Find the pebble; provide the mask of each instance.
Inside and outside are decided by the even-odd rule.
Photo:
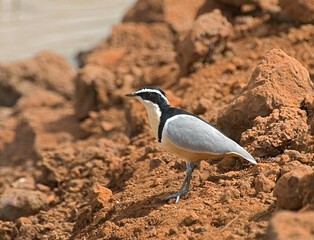
[[[301,166],[283,175],[277,182],[274,189],[274,195],[277,199],[277,203],[278,207],[285,209],[294,210],[300,209],[303,205],[303,201],[302,197],[299,192],[299,184],[302,178],[307,174],[309,174],[313,172],[311,168],[307,166]]]
[[[197,221],[198,223],[199,218],[195,212],[192,212],[189,216],[185,217],[183,221],[184,225],[189,226],[190,226],[196,223]]]
[[[33,215],[37,213],[48,205],[48,201],[47,196],[43,193],[39,191],[30,190],[24,189],[8,189],[1,195],[0,202],[0,219],[3,220],[14,221],[22,216],[26,216]]]

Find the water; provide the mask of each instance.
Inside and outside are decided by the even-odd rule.
[[[72,63],[75,63],[75,56],[80,51],[89,49],[109,34],[113,24],[119,23],[126,10],[134,4],[135,0],[36,0],[0,0],[0,62],[7,63],[31,57],[43,50],[50,50],[58,53],[62,55]]]

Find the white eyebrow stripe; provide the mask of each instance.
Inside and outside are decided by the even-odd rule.
[[[153,92],[158,94],[168,103],[166,104],[170,104],[168,100],[160,91],[153,89],[149,89],[145,88],[147,89],[142,89],[135,92],[136,93],[151,92]]]

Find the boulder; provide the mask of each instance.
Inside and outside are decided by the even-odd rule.
[[[0,66],[0,105],[9,106],[13,106],[22,95],[27,94],[38,89],[45,89],[53,91],[69,99],[73,97],[74,86],[73,81],[76,71],[64,58],[54,53],[48,52],[43,52],[33,58],[24,61],[18,62],[5,66]]]
[[[76,115],[79,119],[83,119],[87,117],[90,111],[100,110],[102,108],[109,108],[113,103],[111,96],[114,91],[115,87],[114,81],[115,77],[110,71],[106,69],[96,65],[89,64],[82,68],[75,80],[75,111]]]
[[[109,189],[105,187],[99,186],[95,186],[93,189],[93,191],[90,197],[90,204],[92,208],[92,212],[94,208],[102,208],[107,206],[110,199],[112,195],[112,191]]]
[[[179,33],[183,33],[191,28],[194,22],[194,20],[200,7],[207,1],[203,0],[196,0],[192,1],[188,0],[175,1],[171,0],[138,0],[133,7],[129,9],[123,18],[123,22],[163,22],[169,24],[175,31]]]
[[[273,216],[269,222],[266,231],[265,239],[272,240],[283,240],[306,239],[313,239],[314,237],[313,233],[314,225],[314,212],[312,211],[299,213],[295,212],[287,211],[280,211]]]
[[[93,51],[89,54],[85,55],[83,53],[81,57],[85,57],[84,61],[86,64],[90,64],[99,66],[109,70],[110,71],[114,71],[115,69],[123,59],[123,58],[126,53],[126,47],[118,47],[114,48],[108,48],[100,49],[97,51]]]
[[[198,222],[199,220],[199,216],[193,211],[192,210],[191,214],[190,214],[184,218],[182,223],[184,224],[182,225],[189,226],[190,226]]]
[[[12,108],[4,107],[0,107],[0,153],[1,153],[4,147],[14,139],[15,135],[15,129],[18,122],[18,120],[14,115],[14,109]]]
[[[274,181],[272,181],[263,174],[261,174],[257,176],[254,181],[254,187],[257,194],[261,192],[267,192],[265,193],[271,192],[275,185]]]
[[[87,135],[79,128],[79,123],[75,116],[71,105],[60,108],[54,108],[47,106],[26,108],[20,114],[17,125],[15,129],[15,137],[3,147],[3,149],[0,153],[0,166],[22,164],[30,160],[35,161],[39,159],[43,150],[54,148],[59,144],[63,145],[67,142],[71,142],[75,138],[81,138]]]
[[[14,164],[25,161],[31,159],[38,159],[38,154],[34,148],[36,135],[35,129],[31,125],[26,119],[22,119],[18,124],[15,131],[16,132],[15,137],[12,142],[6,145],[6,147],[0,153],[0,165],[9,165]]]
[[[305,97],[304,102],[304,106],[308,114],[308,122],[310,126],[311,131],[311,135],[314,135],[314,96],[313,92],[311,92]]]
[[[60,106],[65,102],[65,98],[55,92],[46,90],[47,89],[38,89],[31,92],[24,94],[17,102],[15,108],[18,112],[21,112],[27,109],[31,108],[44,107],[42,106],[56,107]]]
[[[175,36],[173,32],[165,23],[142,23],[127,22],[115,26],[112,30],[110,37],[88,52],[80,54],[84,66],[91,64],[94,68],[105,69],[110,71],[115,77],[114,83],[117,88],[126,90],[130,87],[135,88],[152,85],[163,86],[165,88],[174,84],[177,78],[179,68],[175,60],[176,53],[174,49]],[[121,102],[121,92],[114,91],[113,94],[117,97],[119,102]],[[85,68],[80,74],[85,71]]]
[[[1,194],[0,203],[0,220],[14,221],[20,217],[32,215],[37,213],[48,205],[48,201],[47,196],[39,191],[30,190],[22,189],[8,189],[3,193]]]
[[[201,15],[197,18],[191,30],[184,39],[184,40],[178,43],[177,50],[178,53],[177,60],[180,66],[182,76],[187,74],[195,70],[195,64],[206,61],[211,61],[213,58],[213,56],[219,54],[224,48],[226,38],[232,35],[232,26],[222,14],[220,10],[216,9],[211,12]]]
[[[310,204],[314,205],[314,172],[311,173],[306,175],[301,179],[301,180],[299,184],[299,192],[303,200],[303,206],[307,206],[305,205]]]
[[[279,3],[280,7],[288,13],[287,16],[294,20],[299,22],[301,23],[305,23],[314,24],[314,0],[279,0]]]
[[[289,56],[280,49],[274,49],[267,52],[254,71],[247,86],[243,88],[233,100],[223,109],[218,117],[217,122],[218,128],[227,135],[239,142],[242,132],[253,126],[253,120],[258,116],[264,117],[270,115],[274,109],[285,107],[293,107],[298,108],[307,94],[313,91],[313,85],[310,79],[308,71],[295,59]]]
[[[277,182],[274,189],[274,195],[277,199],[277,206],[280,208],[292,210],[300,209],[303,205],[303,201],[302,196],[299,191],[299,187],[300,183],[301,182],[303,177],[308,174],[313,172],[313,170],[308,166],[304,165],[297,168],[283,175]],[[307,182],[306,180],[303,186],[307,186]],[[304,195],[306,194],[304,189],[303,191]]]
[[[278,109],[274,109],[270,115],[266,117],[256,117],[253,121],[253,127],[242,133],[241,141],[241,145],[246,147],[247,150],[256,157],[271,156],[276,156],[281,153],[287,148],[293,146],[297,147],[298,144],[297,140],[303,138],[304,135],[308,134],[307,116],[306,112],[298,108],[284,107]]]

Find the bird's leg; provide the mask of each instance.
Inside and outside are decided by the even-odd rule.
[[[176,203],[179,201],[181,195],[182,195],[188,192],[189,190],[190,185],[191,175],[194,169],[194,163],[192,162],[186,162],[187,167],[186,174],[179,191],[178,192],[171,195],[165,198],[165,200],[169,200],[171,198],[176,198],[175,204]]]

